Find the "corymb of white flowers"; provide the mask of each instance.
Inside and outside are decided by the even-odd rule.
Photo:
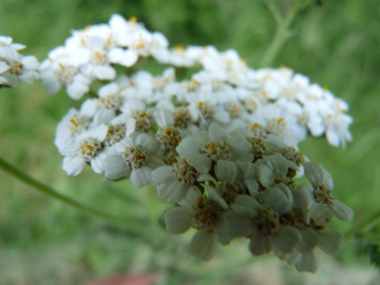
[[[171,233],[182,234],[192,227],[198,230],[190,242],[190,253],[206,261],[212,258],[218,243],[225,245],[240,237],[249,239],[249,251],[256,256],[274,252],[279,258],[296,267],[298,271],[314,272],[318,269],[317,247],[328,254],[338,253],[343,235],[337,230],[326,228],[334,216],[342,221],[350,221],[354,211],[333,196],[333,180],[330,174],[321,164],[310,162],[296,147],[309,133],[313,136],[325,136],[330,144],[344,147],[352,137],[348,129],[353,119],[346,113],[348,104],[317,84],[311,84],[308,78],[285,67],[254,70],[248,67],[235,50],[220,52],[213,46],[194,46],[169,48],[168,40],[159,32],[150,32],[133,16],[129,21],[114,13],[107,24],[92,25],[81,31],[74,31],[65,44],[52,50],[39,67],[43,87],[49,95],[65,87],[69,96],[77,100],[90,91],[90,85],[97,80],[112,81],[98,89],[98,97],[85,100],[80,110],[70,109],[57,127],[55,143],[63,158],[63,169],[70,175],[78,175],[88,163],[96,173],[104,173],[107,179],[129,178],[136,188],[153,183],[159,197],[177,205],[165,213],[166,228]],[[26,81],[37,78],[34,59],[20,56],[17,51],[23,46],[12,44],[10,38],[0,38],[0,83],[13,85],[17,81],[14,76]],[[168,66],[160,75],[153,75],[136,67],[148,59]],[[293,178],[306,175],[310,183],[297,185]],[[117,74],[116,64],[126,67],[127,74]]]

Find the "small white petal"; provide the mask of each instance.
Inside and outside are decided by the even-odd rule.
[[[138,188],[140,188],[147,185],[152,183],[151,174],[151,169],[147,167],[140,167],[142,168],[134,169],[133,169],[130,175],[130,180],[133,185]]]
[[[191,217],[192,212],[189,208],[183,207],[176,207],[169,209],[165,214],[165,218],[166,228],[168,232],[177,234],[181,234],[185,232],[191,227],[192,221],[192,215]]]
[[[109,155],[111,156],[107,156],[104,160],[104,163],[105,177],[112,180],[121,178],[126,175],[128,174],[128,168],[126,167],[124,159],[119,156],[115,155]]]
[[[354,214],[353,210],[349,207],[338,200],[334,199],[335,200],[332,200],[331,204],[328,205],[328,209],[340,220],[345,221],[350,221],[352,218]]]
[[[237,174],[237,168],[235,164],[233,162],[224,160],[219,160],[217,163],[216,167],[215,165],[215,172],[218,179],[222,181],[226,181],[231,180],[235,178]]]
[[[194,166],[198,173],[208,173],[211,167],[212,159],[204,155],[198,154],[199,155],[195,155],[187,157],[186,160],[190,165]]]
[[[234,204],[231,205],[231,207],[235,212],[247,215],[252,218],[256,216],[258,212],[262,209],[262,207],[256,199],[250,196],[246,195],[237,195],[236,200],[235,198]]]
[[[72,83],[67,86],[67,92],[70,97],[77,100],[81,98],[84,94],[89,92],[89,85],[83,83],[79,81],[73,81]]]
[[[212,123],[209,128],[209,136],[211,141],[216,143],[222,140],[227,140],[228,138],[227,132],[220,126],[218,124],[214,123]]]
[[[238,237],[244,237],[248,236],[252,233],[253,229],[253,225],[251,220],[250,217],[240,213],[238,213],[231,211],[226,214],[225,217],[227,231],[231,236]]]
[[[72,157],[65,157],[63,160],[63,164],[62,169],[66,171],[68,175],[75,176],[79,174],[83,169],[86,163],[84,160],[76,156]]]
[[[156,185],[157,191],[157,195],[170,203],[179,203],[185,196],[189,188],[189,184],[183,183],[177,180],[172,180],[172,181],[168,183],[164,183]]]
[[[213,232],[209,232],[204,230],[199,230],[193,237],[190,243],[189,248],[190,254],[191,254],[200,258],[205,261],[207,261],[211,259],[214,255],[216,250],[217,244]]]
[[[319,232],[320,238],[318,246],[321,250],[327,254],[335,254],[339,251],[341,242],[343,237],[342,233],[337,230],[331,229],[326,229],[324,230]]]
[[[310,194],[313,190],[313,188],[308,184],[301,184],[292,192],[294,203],[295,205],[300,206],[305,206],[309,205],[312,201],[310,195]]]
[[[324,225],[330,223],[333,216],[333,215],[330,210],[328,210],[324,204],[322,204],[316,203],[312,205],[309,210],[309,216],[319,225]]]
[[[141,134],[140,134],[136,137],[135,142],[136,145],[140,145],[142,148],[150,153],[154,152],[157,148],[156,140],[152,137],[147,134],[143,133]]]
[[[95,65],[93,69],[93,75],[97,78],[101,80],[112,80],[116,77],[116,73],[115,69],[111,66],[107,65]]]
[[[299,243],[298,246],[298,250],[302,253],[307,253],[314,249],[318,244],[319,240],[319,236],[317,232],[314,230],[310,228],[299,231],[301,232],[302,238]]]
[[[8,71],[9,67],[5,62],[0,61],[0,74],[5,72]]]
[[[125,66],[128,67],[132,66],[133,65],[137,62],[139,56],[138,55],[136,52],[130,49],[129,49],[125,51],[123,56],[120,61],[120,64]]]
[[[266,204],[270,205],[274,211],[281,215],[290,212],[293,208],[293,207],[292,203],[279,188],[273,187],[275,188],[270,188],[265,191],[263,197],[263,203]]]
[[[121,48],[114,48],[110,50],[108,54],[108,59],[109,57],[110,62],[115,63],[119,63],[123,57],[124,55],[124,50]]]
[[[203,185],[207,192],[208,196],[219,204],[221,208],[225,210],[229,208],[228,204],[224,201],[224,199],[220,196],[219,195],[214,188],[208,185]]]
[[[108,130],[108,126],[105,124],[101,124],[94,130],[93,134],[93,138],[101,142],[106,138]]]
[[[296,249],[294,252],[287,257],[286,261],[289,265],[293,265],[298,261],[301,256],[301,255]]]
[[[186,157],[200,154],[200,150],[199,143],[194,139],[189,137],[185,137],[177,147],[176,150],[177,151],[179,155]]]
[[[295,248],[300,240],[301,240],[301,235],[299,231],[297,229],[290,226],[284,226],[279,233],[272,241],[273,245],[276,249],[277,250],[284,253],[292,253]]]
[[[249,245],[249,249],[253,255],[257,256],[269,253],[270,252],[272,247],[270,238],[269,238],[266,236],[264,236],[257,232],[254,232],[251,236],[250,244]]]
[[[340,138],[338,134],[335,130],[329,129],[327,129],[326,132],[326,137],[329,143],[334,146],[337,147],[339,146],[340,142]]]
[[[298,261],[295,265],[297,271],[302,272],[311,272],[313,273],[317,271],[319,264],[318,256],[313,251],[311,252],[302,254],[301,258]]]
[[[136,128],[136,119],[134,118],[128,118],[126,123],[127,131],[126,135],[129,136],[133,133],[134,133],[134,132]]]
[[[39,67],[39,63],[36,57],[34,56],[26,56],[22,58],[21,63],[23,64],[23,68],[29,69],[30,70],[34,70],[38,68]]]
[[[57,78],[53,76],[49,76],[51,77],[43,78],[41,85],[42,87],[47,94],[48,95],[52,95],[59,91],[61,88],[62,87],[58,79],[59,78]]]
[[[99,156],[95,157],[95,158],[91,160],[91,166],[94,172],[99,174],[103,172],[104,171],[104,167],[102,162],[102,158],[101,158]]]
[[[151,172],[153,184],[167,183],[174,180],[176,178],[173,176],[173,172],[174,170],[172,166],[162,166]]]
[[[174,123],[174,119],[172,114],[169,110],[163,109],[155,111],[154,116],[158,125],[161,127],[164,127],[175,124]]]

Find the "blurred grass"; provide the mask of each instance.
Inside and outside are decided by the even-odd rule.
[[[162,221],[164,210],[170,205],[156,198],[153,188],[135,190],[125,181],[113,183],[87,169],[77,177],[68,177],[61,168],[61,157],[53,144],[56,125],[71,106],[79,107],[80,103],[69,100],[63,91],[51,97],[46,96],[38,84],[31,86],[23,84],[17,89],[0,89],[0,156],[17,165],[31,175],[75,199],[121,217],[135,217],[138,222],[146,221],[153,234],[144,241],[138,237],[127,235],[121,228],[109,225],[104,221],[90,217],[40,194],[0,171],[0,284],[79,284],[94,277],[103,276],[115,271],[142,270],[169,274],[171,284],[195,280],[196,276],[208,282],[232,282],[235,269],[221,271],[219,266],[242,260],[241,267],[251,258],[239,246],[242,242],[219,251],[221,256],[212,263],[205,264],[189,256],[185,246],[191,234],[182,237],[166,235]],[[355,140],[344,150],[333,148],[322,138],[309,138],[300,145],[301,150],[313,161],[322,162],[335,179],[335,196],[355,210],[355,217],[352,223],[335,222],[334,226],[343,230],[379,210],[380,192],[380,6],[376,0],[358,1],[337,1],[325,0],[322,8],[315,4],[300,13],[293,25],[294,34],[283,47],[273,66],[285,65],[310,77],[311,81],[327,86],[337,96],[346,100],[351,106],[350,114],[355,120],[351,128]],[[0,0],[0,34],[13,36],[14,41],[29,45],[23,54],[35,54],[41,61],[51,49],[62,44],[69,35],[70,29],[80,29],[89,24],[107,22],[111,14],[117,12],[126,17],[136,16],[152,31],[160,31],[166,35],[172,46],[179,44],[215,45],[219,50],[235,48],[252,68],[256,68],[274,33],[275,25],[271,15],[261,0],[242,1],[212,0],[169,0],[164,2],[155,0],[132,1],[112,0],[51,1],[45,0]],[[351,240],[346,242],[336,259],[347,266],[354,263],[369,268],[368,257],[363,255],[363,243]],[[174,264],[171,256],[178,257],[180,263]]]

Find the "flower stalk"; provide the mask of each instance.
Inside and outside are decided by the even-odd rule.
[[[76,209],[92,215],[109,221],[116,224],[122,225],[128,228],[131,232],[143,234],[145,232],[144,227],[134,224],[123,219],[118,218],[108,214],[95,209],[90,208],[64,195],[59,193],[50,187],[42,183],[28,175],[8,162],[1,158],[0,159],[0,168],[9,174],[23,182],[28,185],[43,193],[60,201]]]
[[[278,54],[286,40],[291,36],[290,30],[289,29],[295,17],[299,11],[307,5],[309,1],[301,4],[296,1],[290,7],[285,16],[282,16],[278,8],[273,0],[265,1],[277,24],[276,31],[274,36],[269,47],[265,53],[260,63],[261,67],[271,66],[274,60]]]

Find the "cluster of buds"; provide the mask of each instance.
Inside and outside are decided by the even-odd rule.
[[[39,75],[37,71],[39,63],[35,56],[23,56],[18,52],[26,48],[26,46],[18,43],[13,43],[12,37],[0,36],[0,87],[4,86],[11,87],[18,87],[20,80],[29,84],[33,84],[36,79],[39,79]]]
[[[79,110],[71,108],[57,127],[55,143],[63,157],[63,169],[70,175],[78,175],[88,163],[96,173],[103,173],[107,179],[130,178],[132,184],[138,188],[151,184],[156,187],[158,196],[171,203],[180,204],[165,213],[167,231],[180,234],[192,227],[198,231],[190,242],[190,253],[205,260],[211,259],[218,243],[226,245],[239,236],[250,239],[249,249],[254,256],[273,252],[282,260],[294,265],[298,271],[315,272],[318,266],[316,247],[329,254],[338,252],[342,237],[339,231],[325,228],[334,217],[348,222],[354,214],[350,208],[337,200],[332,196],[333,182],[331,175],[319,164],[311,162],[298,150],[297,144],[306,138],[308,132],[314,136],[326,135],[330,145],[343,145],[352,138],[348,128],[353,119],[345,113],[349,105],[341,99],[337,99],[328,89],[310,83],[308,78],[287,68],[254,70],[248,67],[234,50],[219,52],[212,46],[203,47],[197,46],[169,48],[165,36],[157,32],[151,33],[133,18],[128,21],[119,15],[113,15],[108,24],[90,26],[81,31],[75,31],[65,44],[51,51],[40,67],[43,86],[49,94],[55,93],[64,85],[70,98],[79,99],[90,90],[90,84],[96,80],[114,80],[99,88],[97,98],[87,99]],[[133,67],[141,58],[152,58],[168,67],[156,76],[143,70],[117,76],[115,65]],[[176,72],[189,67],[196,72],[183,80],[177,80]],[[304,174],[311,184],[296,185],[294,178]]]

